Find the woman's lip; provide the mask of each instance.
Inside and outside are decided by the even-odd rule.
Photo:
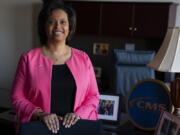
[[[64,33],[61,31],[55,31],[54,33],[53,31],[54,35],[60,35]]]
[[[56,32],[63,32],[63,30],[61,30],[60,30],[57,29],[52,31]]]

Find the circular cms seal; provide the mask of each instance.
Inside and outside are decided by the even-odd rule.
[[[171,111],[172,106],[170,98],[170,94],[169,92],[170,90],[168,86],[161,81],[153,79],[147,79],[139,82],[133,86],[133,87],[128,97],[127,102],[127,111],[131,122],[137,127],[144,130],[154,130],[159,119],[162,110],[163,111]]]

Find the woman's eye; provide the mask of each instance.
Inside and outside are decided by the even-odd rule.
[[[60,24],[64,25],[68,22],[64,20],[59,21],[59,23],[55,21],[51,20],[50,20],[46,23],[49,25],[53,25],[51,26]]]
[[[49,21],[48,22],[49,25],[54,25],[55,23],[55,22],[51,20]]]
[[[66,24],[66,21],[61,21],[61,24]]]

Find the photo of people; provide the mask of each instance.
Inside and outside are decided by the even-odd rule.
[[[100,101],[98,107],[98,115],[99,119],[106,120],[113,122],[117,122],[119,117],[119,97],[120,99],[119,95],[114,95],[104,94],[100,94]]]
[[[174,122],[167,119],[164,119],[164,120],[160,133],[160,135],[175,135],[177,127],[177,124]]]
[[[164,113],[163,111],[159,120],[159,123],[156,129],[155,135],[180,135],[180,119],[176,116],[166,111],[164,111]]]
[[[99,107],[98,108],[98,112],[99,114],[108,115],[113,115],[113,113],[114,105],[115,101],[109,100],[100,100]]]

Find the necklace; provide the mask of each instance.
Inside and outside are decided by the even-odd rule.
[[[50,54],[50,58],[57,62],[63,60],[66,54],[66,52],[60,55],[56,56],[52,54],[51,56]]]
[[[66,48],[65,51],[61,54],[60,55],[56,54],[56,55],[52,53],[49,49],[45,48],[44,49],[45,55],[49,58],[56,62],[63,61],[63,58],[64,60],[68,52],[68,51]]]
[[[60,60],[62,58],[54,58],[54,59],[56,62]]]

